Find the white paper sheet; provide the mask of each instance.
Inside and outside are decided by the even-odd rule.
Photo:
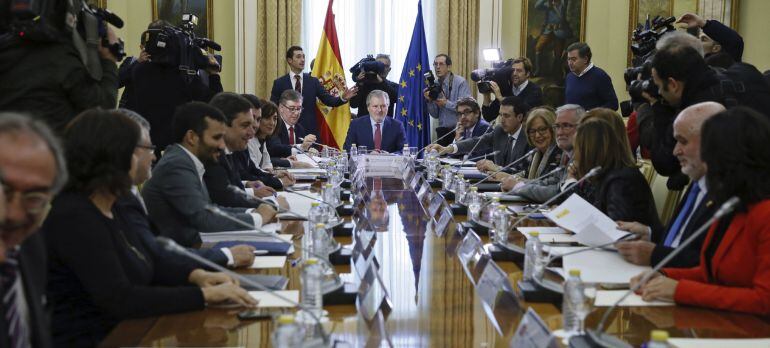
[[[273,293],[264,291],[249,291],[249,294],[259,302],[257,308],[286,307],[294,307],[297,306],[293,303],[288,302],[275,296]],[[296,303],[299,302],[299,290],[284,290],[282,291],[276,291],[274,292]]]
[[[558,227],[516,227],[520,232],[527,235],[531,232],[539,232],[540,235],[547,234],[567,234],[567,231],[562,228]]]
[[[318,168],[290,168],[285,170],[290,173],[297,175],[295,174],[310,174],[321,175],[326,174],[326,170]]]
[[[619,239],[628,234],[628,232],[616,229],[617,224],[611,219],[592,205],[576,194],[572,194],[568,199],[555,209],[544,213],[545,216],[564,229],[576,232],[578,241],[582,244],[592,246],[596,246],[610,243]]]
[[[278,195],[284,196],[289,204],[289,210],[295,214],[285,213],[278,214],[278,217],[282,219],[298,219],[297,215],[307,217],[312,203],[317,201],[291,192],[282,192]],[[318,200],[321,200],[321,195],[308,191],[297,191],[306,196],[314,197]]]
[[[685,338],[669,338],[668,343],[675,347],[682,348],[721,348],[725,347],[738,348],[765,348],[770,347],[770,339],[766,338],[756,339],[707,339]]]
[[[576,235],[570,234],[542,234],[537,237],[543,243],[577,243]],[[531,238],[528,234],[526,238]]]
[[[626,262],[618,253],[613,251],[593,250],[587,250],[587,251],[564,256],[563,261],[564,270],[577,269],[581,270],[581,278],[584,282],[601,283],[628,284],[631,278],[643,272],[651,270],[650,266],[639,266]]]
[[[597,290],[594,306],[599,307],[609,307],[615,304],[628,290]],[[676,304],[672,302],[656,301],[652,301],[648,302],[643,300],[639,295],[632,293],[618,305],[621,307],[632,307],[655,306],[673,306]]]
[[[443,157],[439,159],[442,163],[452,165],[461,163],[464,160],[460,159],[453,158],[447,157]],[[468,160],[470,161],[465,161],[462,166],[475,166],[476,161]]]
[[[317,161],[318,163],[320,158],[315,156],[311,159],[307,154],[300,153],[296,155],[296,157],[299,162],[303,162],[308,164],[314,167],[318,167],[317,163]]]
[[[481,193],[488,198],[492,199],[493,197],[497,197],[499,198],[501,202],[529,202],[529,200],[521,196],[510,194],[505,194],[498,192],[483,192],[485,193]]]
[[[286,256],[256,256],[253,263],[250,268],[255,269],[281,268],[285,265],[287,258]]]

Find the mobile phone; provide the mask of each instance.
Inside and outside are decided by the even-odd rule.
[[[242,311],[237,314],[238,319],[243,320],[249,320],[270,319],[272,316],[272,312],[262,309],[257,309],[255,310],[248,310]]]

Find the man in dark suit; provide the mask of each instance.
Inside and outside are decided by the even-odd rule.
[[[453,142],[457,143],[464,140],[479,137],[488,132],[490,125],[488,122],[481,118],[481,112],[476,100],[471,97],[467,97],[457,101],[456,106],[458,118],[457,127]],[[481,148],[477,147],[473,153],[469,154],[469,158],[480,156],[491,151],[489,147]],[[441,142],[437,142],[438,144],[445,145]],[[456,157],[462,157],[460,154]]]
[[[489,160],[481,160],[476,162],[477,168],[481,171],[491,172],[496,171],[519,159],[527,153],[530,149],[522,123],[525,116],[530,108],[520,99],[516,97],[507,97],[502,100],[500,108],[500,123],[491,131],[480,136],[460,141],[447,147],[436,144],[432,145],[429,150],[434,148],[441,154],[464,154],[474,149],[488,147],[497,152],[494,156],[494,162]],[[526,161],[522,161],[505,171],[515,173],[525,169],[527,165]]]
[[[46,302],[47,266],[46,249],[41,235],[37,233],[39,224],[44,218],[51,199],[63,186],[68,178],[62,151],[50,130],[42,123],[17,114],[0,113],[0,184],[5,194],[0,201],[0,290],[3,296],[0,300],[0,347],[51,347],[50,320]]]
[[[677,208],[677,213],[666,229],[651,228],[635,222],[620,222],[619,228],[647,237],[649,241],[643,240],[617,243],[616,247],[623,258],[634,264],[654,266],[669,254],[711,217],[718,206],[708,197],[705,176],[707,169],[700,155],[701,127],[706,120],[725,109],[722,105],[714,102],[706,102],[691,106],[683,110],[674,121],[674,137],[678,140],[673,153],[679,160],[683,171],[692,181],[684,199]],[[689,268],[699,265],[701,247],[705,237],[705,233],[688,246],[669,263],[669,267]]]
[[[357,118],[352,121],[349,127],[343,148],[349,151],[352,145],[365,146],[372,150],[390,153],[398,152],[402,150],[405,142],[405,131],[402,123],[394,118],[386,117],[389,104],[389,98],[386,92],[378,90],[374,90],[367,97],[366,103],[369,115]]]
[[[278,111],[280,119],[276,127],[275,134],[269,138],[267,145],[268,151],[272,157],[285,158],[309,151],[311,147],[317,140],[316,135],[307,131],[299,122],[301,118],[300,114],[303,110],[302,103],[302,96],[299,92],[292,90],[285,90],[281,95],[278,105]]]
[[[177,143],[168,147],[164,155],[153,170],[152,177],[143,185],[142,193],[150,218],[157,226],[161,235],[171,238],[186,247],[195,247],[202,243],[198,232],[211,232],[245,230],[243,223],[259,227],[273,219],[277,211],[270,206],[263,204],[256,209],[219,207],[222,211],[243,222],[239,223],[210,211],[208,207],[212,205],[208,190],[203,182],[205,163],[216,161],[225,147],[224,141],[227,121],[221,111],[207,104],[199,102],[190,102],[179,107],[174,115],[174,133]]]
[[[287,50],[286,59],[290,69],[289,73],[275,80],[272,87],[270,100],[274,103],[278,104],[282,93],[286,90],[294,90],[302,95],[299,122],[309,134],[319,134],[319,128],[316,116],[316,112],[315,108],[317,99],[327,106],[334,107],[340,106],[344,104],[358,92],[356,87],[345,90],[341,97],[333,96],[323,87],[318,79],[302,72],[305,65],[305,55],[301,47],[293,46]]]
[[[491,80],[490,85],[494,93],[495,99],[491,100],[491,93],[484,93],[482,113],[484,117],[487,121],[492,121],[499,115],[500,102],[504,97],[511,96],[516,96],[523,100],[530,108],[534,108],[543,105],[543,97],[541,88],[529,79],[532,69],[532,65],[529,58],[521,57],[514,60],[511,70],[510,78],[503,85],[499,85],[495,82]]]

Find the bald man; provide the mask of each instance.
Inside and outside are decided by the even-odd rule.
[[[682,172],[690,178],[691,182],[685,197],[679,205],[674,218],[664,230],[656,231],[637,222],[619,222],[619,228],[638,234],[644,238],[640,240],[616,243],[619,253],[626,261],[639,265],[654,266],[670,253],[692,234],[713,215],[716,207],[713,201],[707,197],[706,174],[706,165],[701,159],[700,150],[702,125],[709,118],[725,110],[722,105],[714,102],[705,102],[690,106],[681,111],[673,123],[673,132],[676,143],[672,154],[678,159]],[[693,267],[699,264],[701,248],[705,234],[689,245],[669,263],[668,267]]]

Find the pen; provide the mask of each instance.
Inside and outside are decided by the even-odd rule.
[[[254,255],[265,255],[269,253],[269,251],[267,250],[255,250],[253,251]]]

